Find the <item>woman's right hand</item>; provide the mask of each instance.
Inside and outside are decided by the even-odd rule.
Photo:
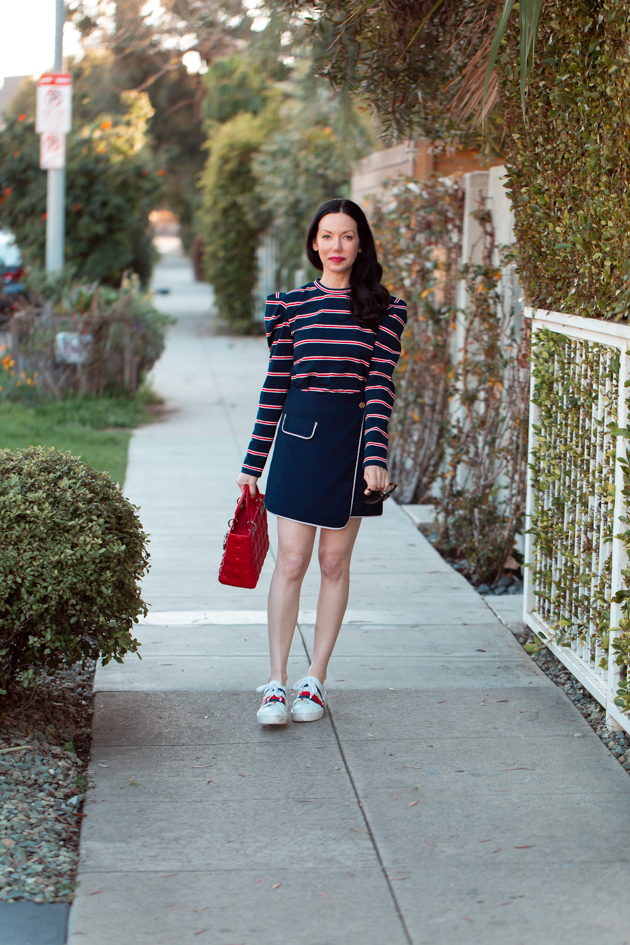
[[[249,486],[251,498],[255,497],[258,487],[258,477],[241,473],[237,479],[236,482],[240,489],[242,491],[245,486]]]

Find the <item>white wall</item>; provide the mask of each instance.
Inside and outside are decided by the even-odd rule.
[[[413,142],[407,142],[400,145],[374,152],[353,165],[351,180],[351,199],[366,209],[366,197],[382,197],[385,192],[383,186],[385,180],[403,175],[414,176],[416,150]]]

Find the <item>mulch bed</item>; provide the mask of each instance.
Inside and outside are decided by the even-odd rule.
[[[88,788],[87,764],[90,756],[92,717],[94,662],[83,667],[77,666],[42,679],[35,690],[12,688],[0,701],[0,899],[5,901],[28,900],[40,902],[71,902],[75,886],[84,793]]]

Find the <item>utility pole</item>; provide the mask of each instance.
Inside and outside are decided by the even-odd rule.
[[[47,273],[53,273],[62,269],[64,264],[65,218],[65,167],[47,170],[46,247],[46,255],[45,260]],[[58,74],[62,72],[63,38],[63,31],[65,15],[64,6],[64,0],[56,0],[55,55],[53,73]]]

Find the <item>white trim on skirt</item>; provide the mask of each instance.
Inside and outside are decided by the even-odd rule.
[[[365,421],[365,413],[364,413],[360,429],[355,466],[352,492],[350,506],[350,511],[352,510],[355,492],[359,458],[361,453],[362,440]],[[337,528],[326,526],[317,525],[299,520],[293,519],[286,516],[277,515],[276,517],[317,528],[326,528],[329,530],[343,530],[349,523],[353,519],[361,519],[364,517],[374,517],[359,515],[354,516],[350,515],[345,525]],[[286,415],[284,412],[282,418],[282,422]],[[288,433],[282,428],[282,432]],[[314,425],[317,426],[317,421]],[[298,437],[305,439],[305,437]]]

